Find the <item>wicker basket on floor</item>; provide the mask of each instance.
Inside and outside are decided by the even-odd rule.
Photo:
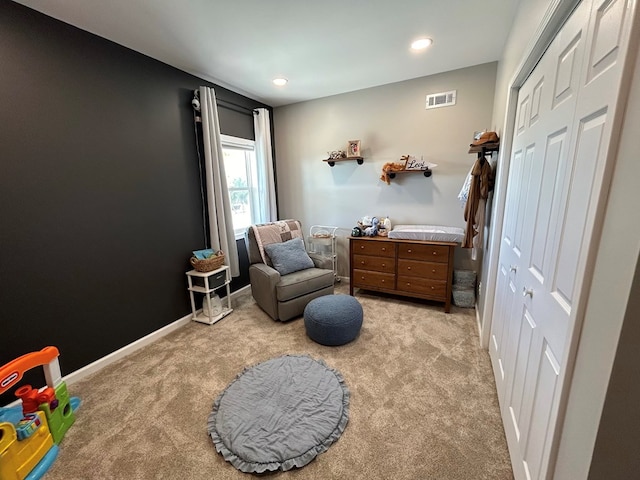
[[[224,253],[219,255],[215,255],[209,258],[205,259],[198,259],[193,256],[190,258],[190,262],[196,271],[201,272],[209,272],[219,268],[224,264],[225,257]]]

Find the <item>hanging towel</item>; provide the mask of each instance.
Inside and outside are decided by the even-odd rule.
[[[464,216],[466,223],[465,237],[462,246],[464,248],[473,248],[472,254],[472,258],[475,259],[477,255],[477,250],[482,247],[482,232],[484,228],[484,212],[486,200],[493,187],[493,171],[490,162],[483,157],[479,157],[473,165],[471,172],[471,178],[468,197],[465,207]]]
[[[470,186],[472,178],[473,165],[472,165],[467,175],[464,183],[458,195],[459,200],[462,208],[465,208],[468,199]]]

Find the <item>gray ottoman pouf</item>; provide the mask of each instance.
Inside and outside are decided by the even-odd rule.
[[[304,321],[307,335],[317,343],[328,346],[336,346],[345,344],[352,341],[357,337],[363,322],[363,309],[357,299],[349,295],[323,295],[308,303],[304,311]]]

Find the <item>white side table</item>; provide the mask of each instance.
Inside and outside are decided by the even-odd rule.
[[[215,323],[223,318],[232,312],[231,304],[230,289],[231,278],[229,266],[224,265],[221,267],[209,272],[200,272],[195,270],[191,270],[186,273],[188,280],[188,289],[190,296],[192,311],[192,320],[210,325]],[[211,300],[209,294],[222,287],[226,287],[227,308],[224,308],[220,314],[211,317],[204,314],[201,309],[197,311],[194,296],[194,292],[200,293],[204,295],[208,304],[208,310],[212,313]],[[224,283],[216,285],[210,285],[209,281],[211,276],[216,275],[224,271],[225,277]]]

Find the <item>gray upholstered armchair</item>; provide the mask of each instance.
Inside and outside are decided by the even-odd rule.
[[[309,302],[315,298],[334,293],[334,270],[322,268],[322,260],[309,257],[304,248],[304,237],[300,223],[294,219],[247,227],[245,238],[250,265],[249,272],[252,294],[257,304],[274,320],[286,321],[301,315]]]

